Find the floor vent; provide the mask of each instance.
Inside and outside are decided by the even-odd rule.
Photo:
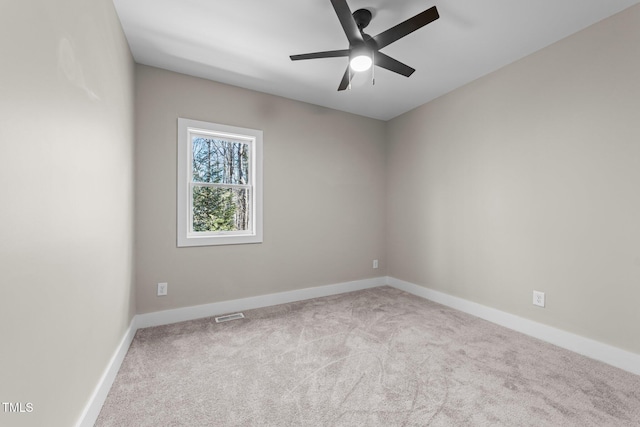
[[[230,321],[239,319],[243,319],[245,317],[243,313],[235,313],[233,314],[232,314],[216,317],[215,318],[216,323],[218,323]]]

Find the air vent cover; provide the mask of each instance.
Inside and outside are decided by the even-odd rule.
[[[243,313],[236,313],[232,314],[216,317],[215,318],[216,323],[220,323],[239,319],[243,319],[245,317]]]

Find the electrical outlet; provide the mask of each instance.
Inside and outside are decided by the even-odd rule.
[[[379,267],[379,263],[377,259],[375,260],[373,260],[373,268],[376,269]]]
[[[545,307],[545,296],[544,292],[534,291],[533,292],[533,304],[537,306],[544,307]]]
[[[166,296],[168,292],[168,283],[158,283],[157,286],[157,295],[160,296]]]

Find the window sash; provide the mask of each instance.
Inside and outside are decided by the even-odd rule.
[[[194,182],[249,185],[252,181],[252,165],[251,160],[253,156],[252,150],[255,146],[253,139],[225,138],[210,132],[206,134],[198,131],[192,131],[189,135],[190,152],[192,161],[191,176],[190,181]],[[199,156],[203,147],[202,142],[209,148],[204,151],[205,159],[199,157],[195,159],[196,141],[199,142]],[[204,172],[209,180],[196,180],[197,171]],[[242,145],[242,155],[239,149]],[[196,167],[196,163],[201,167]],[[242,181],[237,180],[242,177]]]
[[[255,207],[255,195],[253,190],[253,186],[249,185],[231,184],[207,183],[193,182],[189,184],[189,213],[188,218],[189,222],[188,235],[190,237],[205,236],[213,237],[219,235],[236,235],[240,236],[249,235],[254,235]],[[249,212],[248,225],[247,229],[241,230],[224,230],[202,231],[194,231],[194,188],[198,187],[219,188],[240,189],[244,189],[248,191],[250,196],[248,210]]]
[[[254,154],[255,146],[255,137],[251,137],[234,134],[189,128],[188,133],[188,160],[189,204],[187,237],[193,237],[204,236],[211,237],[227,235],[251,236],[255,234],[254,228],[255,220],[255,191],[253,191],[255,176],[255,169]],[[193,190],[195,186],[206,187],[231,188],[241,188],[249,190],[250,193],[249,222],[247,230],[239,230],[193,231],[193,224],[194,209],[193,202]],[[249,145],[248,161],[249,165],[249,184],[235,184],[217,183],[194,181],[193,176],[193,143],[194,137],[202,137],[234,143],[241,143]]]
[[[215,187],[230,188],[251,189],[253,185],[249,184],[233,184],[215,183],[211,183],[195,181],[190,182],[190,187],[192,188],[196,186],[199,187]]]

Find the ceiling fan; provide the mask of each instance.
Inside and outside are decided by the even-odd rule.
[[[336,57],[349,57],[349,63],[338,88],[339,92],[349,87],[352,76],[351,70],[356,72],[368,70],[373,64],[404,76],[408,77],[416,70],[386,55],[379,50],[392,43],[439,18],[438,10],[434,6],[373,37],[370,36],[363,31],[371,21],[372,15],[368,9],[359,9],[352,13],[345,0],[330,0],[349,42],[349,48],[347,49],[318,52],[289,56],[294,61],[299,60]]]

